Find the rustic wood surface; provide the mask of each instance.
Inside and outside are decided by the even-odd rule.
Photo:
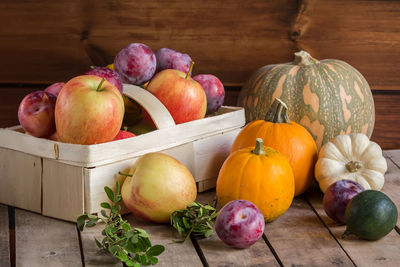
[[[0,266],[8,266],[10,265],[10,261],[9,230],[9,222],[8,207],[4,205],[0,204]]]
[[[75,224],[53,219],[43,216],[22,210],[16,208],[15,213],[15,236],[16,258],[16,266],[80,266],[82,262],[81,260],[80,249],[77,231]]]
[[[326,215],[322,206],[322,194],[315,183],[304,195],[296,198],[287,212],[272,223],[267,224],[263,238],[247,249],[233,249],[222,243],[215,234],[207,239],[189,239],[183,244],[173,243],[178,237],[174,229],[166,224],[151,224],[137,218],[131,214],[126,216],[131,225],[145,229],[149,234],[153,244],[163,244],[167,249],[159,258],[159,266],[397,266],[400,259],[400,237],[399,222],[393,231],[383,238],[377,241],[369,241],[359,240],[353,236],[349,236],[346,240],[340,238],[346,227],[337,224]],[[13,240],[13,229],[8,229],[8,214],[6,206],[0,204],[0,266],[7,266],[10,260],[12,266],[58,266],[122,266],[119,262],[104,254],[99,253],[94,241],[94,237],[101,238],[102,224],[79,233],[75,224],[54,219],[15,208],[15,240]],[[384,152],[388,165],[383,191],[400,207],[400,150],[388,150]],[[214,203],[215,191],[211,190],[206,192],[199,194],[197,200],[204,203]],[[16,255],[14,259],[8,255]]]

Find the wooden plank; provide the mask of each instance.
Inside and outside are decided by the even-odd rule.
[[[83,168],[64,164],[50,159],[43,159],[43,177],[42,181],[43,195],[43,200],[42,214],[56,218],[75,222],[78,215],[84,213],[84,185]]]
[[[9,230],[8,207],[0,204],[0,266],[10,266],[10,249]]]
[[[52,1],[43,1],[39,8],[30,1],[21,1],[3,0],[0,5],[1,14],[4,20],[12,22],[2,32],[0,39],[0,56],[7,65],[0,75],[0,82],[33,82],[64,81],[87,70],[91,64],[102,65],[112,62],[115,55],[130,42],[139,42],[147,44],[155,51],[162,47],[169,47],[189,54],[196,63],[194,73],[213,73],[226,82],[232,83],[243,82],[254,69],[268,62],[284,62],[291,58],[291,52],[294,48],[294,43],[287,38],[292,18],[296,10],[296,3],[288,0],[278,2],[261,0],[249,2],[235,1],[228,4],[218,1],[193,0],[189,3],[177,0],[171,1],[166,4],[159,1],[122,1],[100,2],[89,8],[87,3],[76,0],[70,0],[62,4]]]
[[[322,200],[323,196],[317,187],[312,190],[308,190],[307,199],[308,199],[319,216],[329,229],[336,239],[351,258],[357,266],[397,266],[400,259],[400,235],[395,230],[391,231],[388,235],[381,239],[376,241],[370,241],[360,240],[355,237],[350,237],[344,240],[341,237],[345,230],[345,226],[336,223],[326,215],[322,205]],[[389,187],[393,186],[399,190],[395,185],[391,182],[392,178],[387,178],[383,191],[385,194]],[[385,177],[391,176],[391,170]],[[388,162],[391,169],[392,167]]]
[[[95,238],[101,242],[103,238],[102,237],[101,233],[104,228],[104,224],[100,223],[92,228],[85,228],[83,232],[80,232],[80,234],[82,245],[82,249],[85,267],[93,267],[98,266],[111,267],[122,267],[122,263],[116,258],[108,254],[101,252],[95,243],[94,238]]]
[[[41,212],[41,159],[38,157],[30,155],[24,153],[3,148],[0,148],[0,172],[2,177],[0,180],[0,203],[2,203],[21,208],[37,212]]]
[[[375,116],[376,114],[374,130],[371,139],[376,142],[384,149],[389,149],[400,148],[400,125],[399,121],[400,115],[400,94],[379,94],[379,92],[375,91],[373,96],[375,105]]]
[[[75,224],[49,218],[37,214],[17,209],[15,211],[15,225],[16,247],[16,266],[82,266],[77,230]]]
[[[399,180],[400,174],[400,150],[395,150],[388,154],[385,150],[384,154],[387,158],[388,168],[387,172],[385,174],[385,183],[382,190],[396,205],[399,214],[398,215],[397,227],[400,227],[400,193],[399,195],[400,189],[400,178]]]
[[[159,244],[165,246],[165,250],[159,257],[158,255],[159,262],[156,266],[170,266],[183,267],[192,266],[194,267],[203,265],[192,243],[189,239],[182,243],[176,243],[172,240],[178,240],[178,235],[177,237],[176,231],[173,227],[166,224],[160,224],[150,223],[142,220],[136,217],[132,213],[126,217],[132,227],[143,228],[149,235],[151,241],[153,245]]]
[[[204,239],[196,240],[200,247],[209,266],[279,266],[279,264],[265,242],[262,238],[248,248],[244,249],[235,249],[223,243],[215,233],[211,237]],[[196,200],[204,204],[208,203],[212,204],[215,197],[215,190],[209,190],[209,191],[199,194]]]
[[[351,261],[335,240],[324,226],[304,199],[297,197],[294,200],[290,208],[280,217],[274,221],[266,225],[265,234],[281,260],[284,266],[353,266]]]

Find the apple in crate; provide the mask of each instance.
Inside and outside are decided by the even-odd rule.
[[[215,222],[215,230],[219,238],[227,245],[237,248],[245,248],[250,246],[260,239],[264,232],[265,224],[264,217],[260,210],[252,202],[245,200],[233,200],[235,201],[228,202],[219,212]]]
[[[204,118],[207,107],[207,100],[206,95],[201,85],[184,72],[172,69],[166,69],[156,74],[149,83],[146,89],[158,98],[168,110],[173,118],[176,124],[184,123],[190,121]]]
[[[122,198],[125,205],[132,213],[141,218],[152,222],[165,223],[169,222],[172,212],[183,209],[196,199],[197,191],[195,181],[189,170],[180,162],[174,158],[166,154],[155,152],[143,155],[134,163],[129,172],[130,176],[127,176],[122,186],[121,191]]]
[[[59,138],[62,142],[87,145],[112,141],[119,131],[121,127],[124,113],[124,104],[122,96],[116,87],[103,78],[93,75],[82,75],[71,79],[65,85],[57,98],[55,110],[55,119],[56,127]]]
[[[207,110],[206,114],[210,114],[216,112],[222,105],[224,101],[225,94],[225,90],[223,85],[221,81],[215,76],[211,74],[200,74],[195,76],[194,75],[193,79],[200,83],[204,90],[206,94],[207,100]]]
[[[43,91],[48,92],[56,96],[57,97],[59,93],[65,84],[64,82],[56,82],[58,83],[54,83],[47,87],[47,88]]]
[[[136,135],[130,132],[124,130],[120,130],[117,135],[113,140],[113,141],[120,140],[128,138],[135,137]]]
[[[55,132],[56,128],[55,129],[54,113],[56,101],[56,96],[50,93],[42,91],[35,91],[25,96],[20,103],[18,110],[18,118],[19,122],[24,130],[29,134],[36,137],[47,137],[51,135]]]

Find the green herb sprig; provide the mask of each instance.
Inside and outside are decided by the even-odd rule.
[[[170,216],[171,225],[177,230],[179,234],[183,239],[175,242],[184,242],[192,233],[195,237],[202,238],[211,236],[214,231],[213,228],[213,224],[217,216],[216,209],[210,205],[204,205],[198,202],[193,202],[185,208],[187,209],[175,211]]]
[[[159,260],[155,257],[159,255],[166,249],[161,245],[156,245],[152,246],[148,235],[145,230],[138,228],[131,228],[130,224],[125,219],[124,221],[119,213],[121,206],[117,203],[122,200],[122,196],[120,194],[120,186],[117,180],[115,194],[107,185],[104,189],[108,197],[112,203],[102,202],[101,207],[107,210],[101,210],[102,217],[90,214],[82,214],[77,219],[77,225],[79,230],[82,231],[85,227],[89,228],[94,226],[100,221],[105,222],[105,227],[102,232],[104,239],[100,242],[95,238],[96,245],[103,251],[107,252],[117,258],[128,266],[132,266],[137,267],[157,264]]]

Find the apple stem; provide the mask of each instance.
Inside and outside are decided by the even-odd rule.
[[[97,91],[102,91],[101,88],[105,80],[103,77],[99,84],[96,90]]]
[[[143,89],[146,89],[150,81],[148,81],[141,86]]]
[[[191,61],[190,64],[190,66],[185,78],[186,79],[189,77],[193,67],[194,63],[194,61]]]
[[[122,172],[121,171],[117,173],[124,176],[127,176],[132,177],[133,175],[128,173]]]

